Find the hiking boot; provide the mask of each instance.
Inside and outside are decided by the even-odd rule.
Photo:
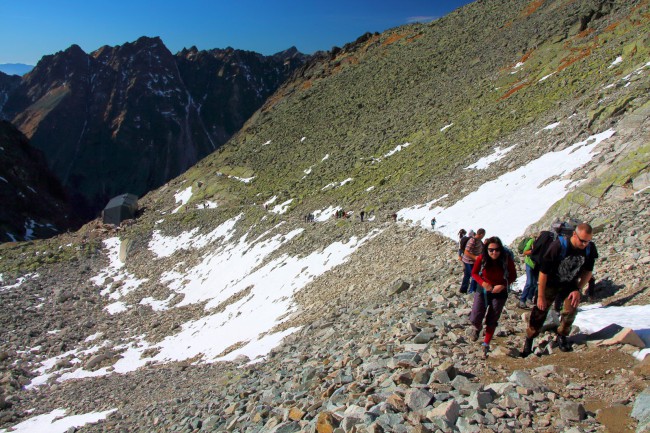
[[[473,327],[470,333],[470,337],[471,341],[475,341],[474,342],[478,340],[480,332],[480,330]]]
[[[483,353],[483,359],[487,359],[490,348],[489,344],[484,342],[482,343]]]
[[[568,352],[572,351],[572,347],[570,343],[568,341],[566,336],[560,335],[558,334],[556,339],[556,343],[561,352]]]
[[[526,302],[520,301],[519,300],[518,307],[518,308],[523,309],[528,309],[530,308]]]
[[[524,358],[528,357],[532,352],[533,338],[526,338],[525,340],[524,347],[522,351],[520,357]]]

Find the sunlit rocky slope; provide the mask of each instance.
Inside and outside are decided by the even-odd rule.
[[[7,330],[0,363],[5,371],[2,421],[7,428],[29,418],[43,422],[62,413],[85,415],[76,425],[103,420],[80,431],[380,432],[479,431],[643,431],[649,361],[641,362],[648,339],[649,270],[648,169],[650,1],[527,1],[478,1],[432,23],[401,27],[378,35],[366,35],[303,66],[226,145],[177,178],[143,198],[144,215],[116,230],[93,222],[74,234],[2,249],[2,327]],[[488,360],[466,333],[471,298],[457,294],[461,271],[455,255],[457,229],[484,227],[508,243],[568,215],[593,223],[599,254],[595,296],[576,321],[573,353],[558,353],[551,332],[539,337],[537,356],[520,360],[525,311],[517,309],[515,293],[508,301]],[[610,322],[635,330],[621,342],[598,346],[605,336],[593,333]],[[349,219],[333,219],[336,209],[351,211]],[[428,223],[434,215],[438,221],[434,232]]]

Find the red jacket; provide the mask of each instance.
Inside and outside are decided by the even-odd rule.
[[[490,265],[489,262],[483,270],[482,275],[480,274],[483,255],[478,256],[478,257],[474,264],[471,275],[481,287],[485,281],[492,286],[499,285],[510,285],[517,279],[515,264],[509,255],[504,251],[500,254],[506,254],[508,273],[508,277],[507,282],[504,276],[504,271],[502,267],[498,265]],[[503,293],[508,293],[504,289]]]

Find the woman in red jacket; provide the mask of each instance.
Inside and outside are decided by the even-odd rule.
[[[516,279],[516,269],[512,257],[505,251],[501,240],[497,237],[491,237],[484,242],[487,247],[474,263],[471,275],[482,289],[477,290],[474,296],[474,301],[469,321],[474,325],[471,336],[473,341],[478,340],[483,321],[485,317],[485,338],[482,344],[484,357],[488,356],[489,346],[497,325],[508,295],[508,288]]]

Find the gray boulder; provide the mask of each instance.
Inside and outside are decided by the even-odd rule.
[[[456,424],[456,422],[460,413],[460,406],[455,400],[451,400],[441,404],[433,409],[427,413],[427,418],[433,421],[437,419],[442,419],[452,425]]]
[[[543,391],[547,388],[541,384],[533,378],[529,372],[521,370],[517,370],[512,373],[508,380],[516,385],[529,390],[534,391]]]
[[[584,420],[586,417],[586,412],[582,404],[577,403],[573,402],[560,402],[559,407],[562,420],[574,421],[578,422]]]
[[[474,383],[465,377],[460,375],[455,377],[451,383],[452,387],[464,395],[469,396],[474,392],[483,391],[483,385],[479,383]]]
[[[646,432],[650,432],[650,387],[648,387],[639,395],[635,401],[631,415],[634,418],[638,420],[637,433]]]
[[[417,410],[422,409],[430,405],[434,397],[433,394],[426,390],[420,389],[411,389],[406,392],[405,398],[405,402],[408,407],[413,411]]]
[[[391,284],[388,289],[388,294],[391,295],[395,295],[403,292],[409,289],[411,285],[411,284],[407,282],[400,278],[396,280],[392,283]]]

